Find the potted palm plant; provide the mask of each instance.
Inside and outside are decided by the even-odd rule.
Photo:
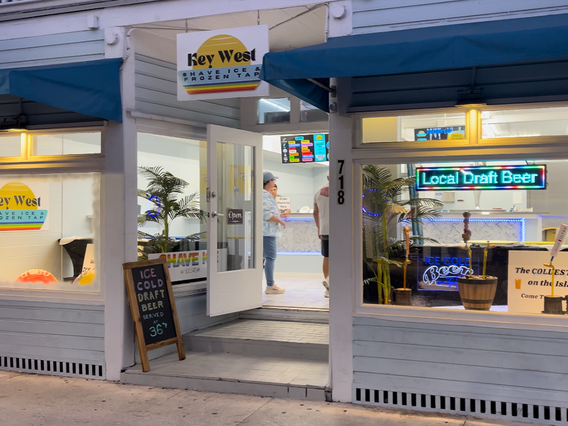
[[[415,187],[415,176],[395,178],[388,167],[373,165],[363,166],[363,256],[367,271],[371,271],[371,277],[364,280],[364,286],[377,285],[377,302],[381,304],[389,304],[393,302],[391,296],[393,287],[390,270],[391,267],[402,267],[406,260],[404,256],[406,240],[397,238],[398,231],[397,226],[402,223],[419,225],[423,219],[438,217],[443,203],[436,199],[429,198],[411,197],[407,200],[402,200],[401,196],[406,187]],[[411,244],[417,245],[426,242],[437,242],[432,239],[414,234],[408,237]],[[404,283],[395,283],[397,287],[402,287]]]
[[[139,254],[139,259],[147,259],[148,253],[166,253],[174,250],[177,244],[176,240],[170,236],[170,227],[173,220],[180,217],[204,220],[205,214],[199,207],[199,193],[185,194],[185,190],[189,183],[165,170],[161,166],[149,167],[140,166],[138,172],[149,181],[145,190],[138,189],[138,196],[149,201],[151,208],[138,217],[138,225],[142,226],[149,222],[158,223],[162,228],[161,232],[153,235],[139,230],[138,235],[140,249]],[[197,239],[200,233],[189,235],[187,239]]]

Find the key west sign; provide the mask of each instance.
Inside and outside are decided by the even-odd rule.
[[[515,166],[481,166],[416,168],[416,187],[417,191],[436,190],[473,190],[546,189],[546,165],[517,165]]]
[[[269,52],[268,26],[264,25],[210,31],[177,34],[177,49],[178,101],[186,101],[210,99],[268,95],[268,84],[260,80],[260,71],[264,54]]]

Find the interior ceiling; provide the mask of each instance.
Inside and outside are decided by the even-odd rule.
[[[159,36],[175,40],[178,33],[215,30],[258,25],[268,25],[269,33],[270,51],[274,52],[298,48],[325,42],[326,5],[324,3],[305,6],[266,10],[235,13],[195,18],[182,19],[133,26]]]

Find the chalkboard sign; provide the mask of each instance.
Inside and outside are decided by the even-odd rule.
[[[127,263],[123,265],[125,276],[125,281],[135,328],[143,371],[145,372],[150,370],[147,351],[171,344],[177,344],[179,360],[185,359],[185,354],[168,268],[166,259],[161,258],[152,260]]]

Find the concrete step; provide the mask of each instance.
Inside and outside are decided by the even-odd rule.
[[[321,309],[277,308],[268,308],[265,307],[261,308],[245,311],[239,313],[239,319],[275,320],[280,321],[304,322],[313,323],[329,324],[329,310],[325,309]]]
[[[331,401],[331,392],[328,386],[328,364],[324,361],[286,359],[278,357],[248,356],[226,353],[196,352],[187,352],[185,360],[179,361],[176,353],[166,355],[150,361],[150,371],[143,373],[139,364],[121,373],[121,382],[126,384],[227,393],[233,393],[304,400]]]
[[[329,328],[327,324],[315,323],[266,320],[238,319],[238,320],[202,330],[195,331],[184,335],[183,340],[186,351],[216,353],[224,353],[248,356],[273,357],[306,360],[314,360],[327,362],[329,350]]]

